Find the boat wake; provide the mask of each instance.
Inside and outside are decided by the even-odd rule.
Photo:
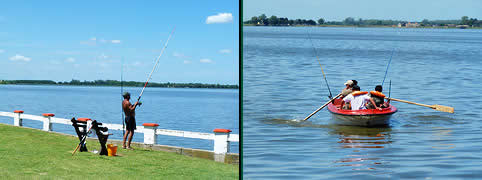
[[[433,114],[428,114],[430,115],[416,115],[412,116],[410,120],[413,121],[415,121],[411,123],[418,124],[441,124],[439,123],[448,124],[461,124],[468,123],[462,120],[459,120],[452,116],[437,115]]]
[[[294,127],[304,127],[321,128],[326,128],[334,125],[313,124],[311,121],[304,121],[301,119],[285,119],[275,118],[273,119],[267,119],[260,121],[265,124],[282,125],[288,125]]]

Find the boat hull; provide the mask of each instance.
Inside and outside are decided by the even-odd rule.
[[[384,126],[389,125],[389,121],[391,116],[391,114],[387,115],[344,115],[336,114],[332,113],[332,117],[334,120],[335,124],[343,125],[358,126],[368,126],[366,127],[375,126]]]
[[[387,108],[383,108],[382,110],[373,109],[357,110],[343,110],[339,108],[341,103],[341,99],[337,99],[332,103],[328,105],[328,109],[332,115],[335,124],[343,125],[360,126],[364,126],[368,127],[373,126],[384,126],[389,125],[390,118],[393,114],[397,112],[397,108],[391,105]]]

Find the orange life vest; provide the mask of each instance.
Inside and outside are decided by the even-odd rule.
[[[363,91],[355,91],[351,93],[354,97],[357,96],[366,94],[369,92]]]
[[[370,93],[371,95],[383,98],[386,96],[382,93],[377,91],[370,91]]]

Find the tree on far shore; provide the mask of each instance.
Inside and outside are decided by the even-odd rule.
[[[322,18],[321,17],[318,21],[318,23],[319,25],[324,24],[325,20]]]
[[[423,20],[420,24],[422,25],[420,26],[425,26],[430,25],[430,21],[427,19],[423,19]]]
[[[355,19],[352,17],[348,17],[343,21],[345,25],[354,25],[355,23]]]
[[[268,20],[268,24],[273,25],[278,25],[278,18],[275,16],[271,16]]]
[[[461,20],[461,24],[466,25],[468,24],[469,20],[468,16],[462,16]]]
[[[258,19],[261,24],[266,24],[267,22],[267,16],[264,14],[263,14],[259,16]]]

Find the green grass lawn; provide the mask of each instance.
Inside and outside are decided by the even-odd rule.
[[[0,169],[1,179],[83,179],[87,178],[92,179],[166,179],[238,179],[239,175],[238,165],[234,165],[215,162],[210,160],[190,157],[168,152],[146,150],[144,149],[126,150],[119,148],[116,157],[101,156],[90,152],[78,152],[72,157],[72,153],[79,142],[77,137],[68,136],[55,133],[49,133],[38,130],[11,126],[0,124]],[[93,149],[100,150],[100,146],[98,140],[87,140],[87,150],[92,151]]]

